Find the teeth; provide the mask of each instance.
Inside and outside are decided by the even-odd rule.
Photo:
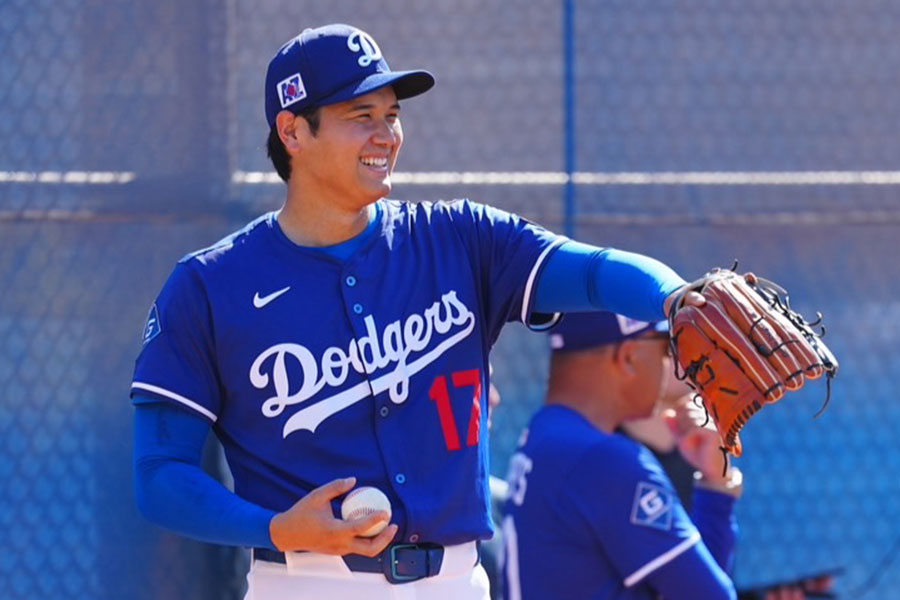
[[[366,157],[361,159],[361,161],[364,165],[376,167],[386,167],[388,163],[388,158],[382,158]]]

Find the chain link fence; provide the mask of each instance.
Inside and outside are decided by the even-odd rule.
[[[345,1],[340,3],[228,0],[136,2],[132,0],[0,0],[0,324],[0,519],[8,547],[0,556],[0,581],[9,598],[242,598],[245,552],[190,542],[146,524],[137,513],[131,488],[131,408],[126,395],[146,309],[176,260],[281,203],[284,192],[265,158],[262,86],[266,64],[278,46],[305,26],[349,21],[373,34],[394,68],[426,67],[439,77],[436,90],[403,104],[405,144],[394,196],[409,200],[467,197],[515,211],[561,232],[571,224],[578,239],[647,253],[663,259],[689,278],[738,258],[742,267],[790,285],[798,309],[825,312],[829,343],[842,361],[830,408],[815,421],[825,384],[813,384],[759,415],[744,434],[746,493],[739,505],[742,533],[736,576],[739,585],[754,585],[840,566],[839,597],[881,599],[900,597],[898,569],[890,564],[898,537],[896,501],[900,479],[900,402],[890,366],[900,361],[900,265],[895,258],[900,238],[898,92],[900,4],[886,0],[678,0],[674,2],[454,0],[442,3]],[[544,337],[510,325],[494,352],[495,380],[504,398],[492,431],[492,472],[502,477],[520,431],[543,398],[548,353]],[[207,468],[228,479],[213,446]],[[564,88],[569,41],[573,88]],[[565,38],[566,10],[572,10],[573,38]],[[571,98],[573,128],[566,128],[566,98]]]

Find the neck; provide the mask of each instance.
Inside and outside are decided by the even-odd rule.
[[[350,239],[361,233],[369,223],[371,212],[374,208],[373,203],[360,206],[345,205],[335,202],[319,200],[313,196],[302,194],[293,183],[293,177],[288,187],[288,196],[277,217],[278,223],[289,240],[301,246],[312,247],[332,246]]]

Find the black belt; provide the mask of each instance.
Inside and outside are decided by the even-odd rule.
[[[395,584],[410,582],[439,574],[445,549],[442,545],[428,543],[410,544],[392,544],[374,558],[350,553],[341,557],[350,570],[356,572],[382,573],[389,582]],[[253,559],[277,563],[286,564],[285,553],[263,548],[253,548]]]

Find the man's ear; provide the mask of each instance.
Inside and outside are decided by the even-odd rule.
[[[275,124],[278,134],[288,153],[292,155],[299,153],[303,148],[305,140],[312,136],[307,121],[302,117],[297,116],[286,110],[282,110],[276,117],[276,122]]]
[[[627,376],[634,376],[637,374],[636,363],[641,358],[636,354],[638,350],[638,345],[628,338],[618,343],[614,350],[613,359],[620,372]]]

